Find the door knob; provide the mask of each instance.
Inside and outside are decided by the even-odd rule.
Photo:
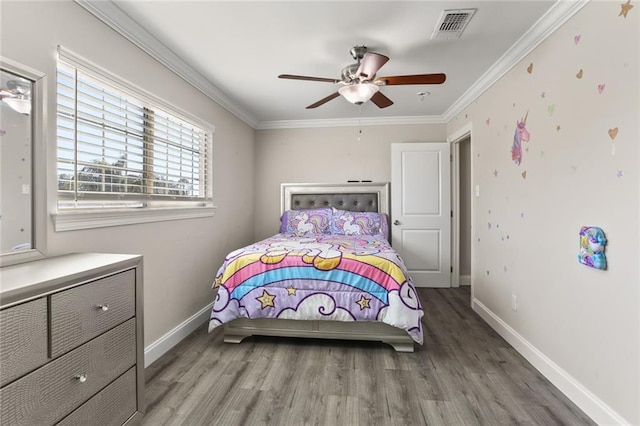
[[[397,220],[394,220],[393,224],[395,225],[399,225],[401,223]]]

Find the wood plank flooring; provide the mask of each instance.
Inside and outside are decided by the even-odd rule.
[[[425,345],[416,347],[416,353],[398,353],[383,343],[259,337],[248,338],[239,345],[223,343],[221,329],[207,335],[205,326],[201,327],[145,370],[147,411],[142,423],[146,425],[511,425],[590,425],[595,424],[470,309],[469,287],[455,289],[418,289],[424,308]]]

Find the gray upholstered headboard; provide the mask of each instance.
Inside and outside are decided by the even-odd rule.
[[[281,185],[281,213],[287,210],[294,210],[327,207],[333,207],[343,210],[366,212],[376,212],[389,214],[390,209],[389,202],[389,183],[359,183],[337,184],[292,184],[286,183]]]

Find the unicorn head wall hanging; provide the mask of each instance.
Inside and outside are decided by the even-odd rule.
[[[605,247],[607,240],[604,233],[601,228],[583,226],[580,231],[580,251],[578,255],[579,262],[590,267],[603,270],[607,269],[607,264],[606,257],[604,253]]]

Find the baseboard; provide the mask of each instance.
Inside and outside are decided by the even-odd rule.
[[[203,308],[195,314],[177,326],[160,338],[145,348],[145,368],[158,359],[195,330],[204,323],[209,320],[213,302]]]
[[[499,334],[551,382],[585,413],[599,425],[629,425],[630,423],[621,416],[550,359],[479,301],[474,298],[472,304],[473,310],[477,313]]]
[[[419,283],[413,282],[414,287],[419,288],[448,288],[452,287],[452,283],[448,282],[442,283]]]
[[[459,285],[462,286],[470,286],[471,284],[471,276],[469,275],[463,275],[459,276]]]

